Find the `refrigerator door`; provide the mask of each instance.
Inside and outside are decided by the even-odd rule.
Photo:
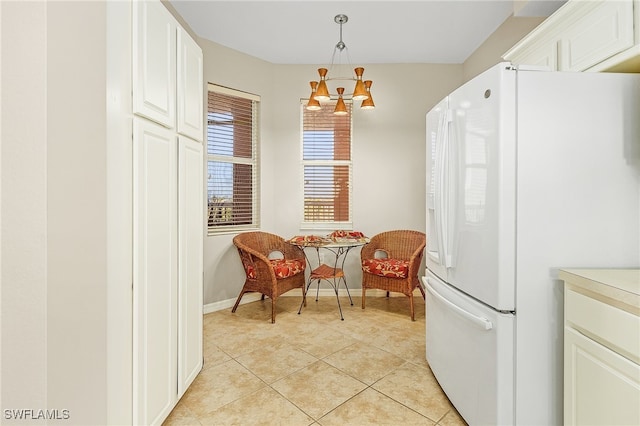
[[[515,311],[515,219],[516,155],[515,102],[516,72],[507,68],[507,63],[492,68],[464,85],[449,96],[449,107],[451,111],[450,138],[447,158],[449,202],[448,232],[451,245],[446,282],[499,311]]]
[[[433,373],[450,400],[465,420],[471,425],[495,425],[514,424],[515,419],[514,372],[514,338],[515,316],[511,314],[502,314],[472,299],[444,283],[428,271],[427,278],[423,279],[427,293],[426,304],[426,358]]]
[[[444,98],[426,115],[427,153],[427,195],[426,199],[427,225],[427,240],[425,261],[426,267],[443,280],[447,282],[447,255],[446,250],[448,242],[448,207],[447,186],[448,180],[446,174],[448,170],[447,153],[451,116],[448,107],[448,98]]]

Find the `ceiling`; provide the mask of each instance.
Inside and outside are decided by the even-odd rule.
[[[340,40],[340,25],[334,22],[334,15],[345,14],[350,18],[343,26],[343,37],[352,63],[462,63],[516,10],[515,16],[547,16],[563,4],[565,0],[531,0],[514,2],[510,0],[441,0],[411,1],[369,1],[361,0],[339,1],[314,1],[310,0],[268,1],[169,0],[172,5],[198,36],[272,63],[281,64],[307,64],[330,63],[335,44]]]

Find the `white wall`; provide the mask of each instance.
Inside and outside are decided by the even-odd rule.
[[[273,102],[273,68],[271,64],[203,39],[199,39],[198,43],[203,48],[204,64],[204,82],[215,83],[238,90],[261,95],[261,138],[263,142],[260,151],[261,166],[260,175],[262,194],[261,213],[263,230],[273,230],[273,206],[271,202],[273,195],[273,185],[275,168],[269,167],[276,157],[270,141],[274,140],[273,131],[273,120],[271,116]],[[204,303],[209,304],[236,298],[244,282],[242,268],[235,248],[232,243],[233,234],[211,236],[205,236],[204,245]]]
[[[104,424],[106,420],[106,275],[106,108],[105,89],[106,57],[105,2],[2,2],[2,266],[2,424],[14,423],[6,418],[4,409],[67,410],[70,417],[66,424]]]
[[[0,182],[2,186],[2,285],[1,316],[2,358],[0,386],[2,390],[1,408],[47,407],[47,162],[46,136],[47,129],[45,96],[47,84],[46,64],[47,28],[47,6],[43,3],[0,2],[1,15],[2,87],[1,107],[2,174]]]
[[[542,17],[518,17],[510,16],[485,41],[464,63],[464,80],[468,81],[493,65],[501,61],[502,54],[506,53],[510,48],[546,19]]]

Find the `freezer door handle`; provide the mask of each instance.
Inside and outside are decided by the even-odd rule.
[[[423,281],[428,292],[434,297],[441,302],[447,306],[453,311],[462,317],[470,321],[474,324],[485,330],[491,330],[493,326],[492,322],[486,318],[475,315],[463,309],[450,301],[436,291],[432,286],[432,278],[426,278],[426,282],[424,281],[426,277],[422,277]]]

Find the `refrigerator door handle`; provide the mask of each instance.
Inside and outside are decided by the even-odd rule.
[[[439,263],[446,268],[450,267],[450,263],[447,261],[448,257],[447,253],[448,239],[448,210],[447,205],[449,201],[448,196],[447,175],[449,172],[448,158],[447,154],[449,135],[449,124],[451,120],[450,110],[446,109],[442,114],[439,125],[438,138],[439,138],[436,167],[438,172],[435,199],[435,209],[439,259]]]
[[[427,290],[430,294],[450,308],[453,311],[462,317],[472,322],[472,323],[485,330],[491,330],[493,327],[493,323],[486,318],[477,316],[461,308],[447,299],[436,291],[431,285],[432,279],[427,277],[425,283],[425,277],[422,277],[423,281]]]
[[[443,223],[445,219],[443,208],[444,172],[445,163],[444,154],[444,142],[446,126],[446,122],[444,113],[440,115],[438,122],[438,128],[436,133],[435,168],[436,173],[434,175],[435,182],[434,201],[434,214],[436,247],[437,263],[445,267],[443,250],[444,244],[444,238],[443,231],[447,225]]]

